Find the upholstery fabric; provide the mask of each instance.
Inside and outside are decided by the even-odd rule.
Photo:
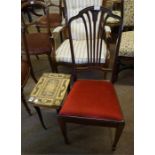
[[[48,34],[44,33],[30,33],[32,34],[27,34],[26,36],[27,38],[28,50],[30,54],[43,54],[49,52],[49,54],[51,50],[50,49],[50,42]]]
[[[119,56],[134,57],[134,31],[126,31],[128,32],[123,32],[122,35],[121,41],[120,45]]]
[[[74,51],[75,55],[75,62],[76,64],[80,64],[87,63],[88,59],[87,61],[87,47],[86,40],[73,40]],[[71,52],[70,46],[69,39],[68,39],[64,41],[59,47],[56,51],[56,61],[58,62],[62,61],[60,62],[67,62],[72,63]],[[105,63],[107,52],[106,44],[103,41],[102,45],[101,62],[104,63]]]
[[[133,26],[134,24],[134,1],[132,0],[125,0],[124,3],[124,25],[127,26]]]
[[[120,107],[118,99],[115,90],[113,86],[110,82],[106,81],[84,80],[79,80],[73,85],[72,89],[69,94],[65,101],[59,114],[65,116],[73,116],[89,118],[93,118],[111,120],[116,120],[120,121],[123,120],[123,116]]]
[[[68,19],[69,19],[74,16],[78,14],[79,11],[87,7],[96,5],[97,6],[101,6],[102,4],[102,0],[66,0],[67,10],[67,15]]]

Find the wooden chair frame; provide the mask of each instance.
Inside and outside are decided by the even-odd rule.
[[[36,21],[26,24],[24,21],[23,16],[22,19],[22,38],[24,43],[24,47],[28,63],[29,63],[30,67],[30,72],[32,76],[32,77],[37,83],[37,80],[34,74],[34,73],[31,61],[29,52],[28,47],[28,45],[26,35],[28,32],[27,28],[33,25],[37,27],[35,28],[39,27],[46,28],[47,30],[47,34],[49,37],[50,48],[50,52],[45,53],[43,54],[47,54],[50,65],[52,70],[54,70],[53,68],[53,64],[51,58],[51,53],[54,47],[52,43],[53,43],[53,41],[52,34],[51,34],[49,22],[47,22],[47,25],[39,25],[38,21]],[[45,11],[46,12],[48,21],[49,21],[49,13],[48,9],[45,4],[39,1],[34,1],[34,3],[32,4],[28,2],[23,3],[21,9],[23,9],[23,8],[35,5],[40,5],[40,7],[42,7]],[[34,55],[42,55],[41,53],[39,54],[31,54]]]

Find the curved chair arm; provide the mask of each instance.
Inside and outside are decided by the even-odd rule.
[[[66,39],[68,38],[67,31],[68,33],[68,29],[67,25],[61,25],[63,26],[59,26],[54,29],[52,33],[53,35],[62,33]]]

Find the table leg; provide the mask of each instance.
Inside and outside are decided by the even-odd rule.
[[[34,106],[34,108],[35,108],[37,112],[41,123],[44,129],[47,129],[44,123],[41,111],[39,107]]]

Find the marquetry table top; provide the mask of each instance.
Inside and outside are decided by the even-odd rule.
[[[49,107],[57,108],[57,107],[61,106],[63,100],[66,94],[66,92],[70,82],[70,78],[71,76],[67,74],[51,73],[44,73],[41,77],[36,85],[32,91],[29,98],[29,102],[34,104],[34,106],[38,106]]]

